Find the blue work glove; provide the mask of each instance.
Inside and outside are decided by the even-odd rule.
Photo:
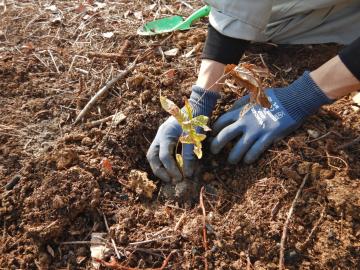
[[[175,153],[174,153],[177,142],[182,133],[182,128],[174,117],[171,116],[160,126],[156,135],[156,136],[147,152],[147,158],[150,164],[151,168],[155,175],[165,182],[169,182],[173,179],[174,182],[178,182],[182,180],[183,176],[177,165],[175,158]],[[195,117],[201,115],[210,116],[220,95],[217,92],[207,91],[202,88],[197,86],[193,86],[189,102],[193,110],[193,116]],[[191,177],[194,171],[196,158],[193,152],[193,145],[187,144],[183,144],[183,159],[184,163],[183,168],[184,177]]]
[[[307,117],[315,113],[322,105],[332,103],[332,101],[327,97],[310,77],[309,72],[305,72],[301,77],[287,87],[270,89],[264,90],[272,106],[269,110],[258,105],[253,105],[246,113],[242,112],[243,108],[249,101],[249,96],[246,96],[237,101],[231,109],[220,117],[213,125],[213,130],[216,136],[211,143],[211,152],[215,154],[219,153],[224,146],[234,139],[239,138],[229,154],[228,159],[229,163],[235,164],[243,158],[246,164],[254,162],[272,143],[281,139],[299,127]]]

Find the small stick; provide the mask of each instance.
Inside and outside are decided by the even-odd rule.
[[[49,68],[49,66],[38,56],[34,53],[33,54],[35,57],[36,58],[47,68]]]
[[[84,56],[79,55],[75,55],[73,58],[68,71],[66,72],[70,73],[70,71],[71,71],[76,59],[77,58],[81,58],[86,59],[89,63],[90,61],[90,59]]]
[[[175,237],[173,236],[167,236],[165,237],[164,237],[148,240],[141,241],[129,243],[128,245],[131,246],[135,246],[139,245],[144,244],[155,242],[161,240],[170,239]]]
[[[105,243],[101,242],[85,241],[68,241],[64,242],[61,242],[60,245],[76,245],[91,244],[95,244],[102,245]]]
[[[298,247],[300,251],[303,251],[307,246],[313,237],[318,228],[322,221],[323,220],[326,208],[326,206],[324,206],[324,207],[319,218],[310,232],[310,233],[304,242]]]
[[[349,166],[347,162],[343,159],[339,157],[335,156],[329,154],[327,150],[325,152],[326,154],[327,162],[329,166],[330,167],[331,167],[339,171],[341,171],[341,168],[335,166],[330,163],[330,158],[337,159],[341,161],[345,164],[345,170],[348,170]]]
[[[119,53],[109,53],[93,52],[89,52],[88,55],[90,57],[95,57],[109,59],[118,61],[124,58],[125,51],[127,50],[130,45],[130,41],[129,40],[125,40],[124,44],[122,46],[119,51]]]
[[[259,55],[262,63],[264,66],[265,67],[268,69],[269,69],[265,62],[261,53]]]
[[[246,252],[246,257],[247,263],[246,270],[251,270],[252,266],[249,254],[249,252]]]
[[[131,43],[130,42],[128,39],[126,39],[119,51],[119,53],[118,53],[120,57],[124,57],[124,54],[125,52],[129,47]]]
[[[89,123],[86,123],[85,126],[89,128],[96,126],[109,121],[113,121],[115,117],[119,115],[119,114],[120,113],[116,113],[116,114],[106,117],[102,119],[96,120]],[[126,119],[126,116],[124,115],[120,115],[121,117],[118,118],[116,122],[119,123]]]
[[[139,270],[141,269],[124,266],[118,263],[114,257],[110,257],[110,262],[107,262],[101,259],[95,258],[94,258],[95,260],[103,265],[108,268],[116,270]],[[172,255],[177,251],[174,250],[170,252],[170,253],[165,259],[163,262],[161,267],[159,268],[147,268],[144,270],[164,270],[165,268],[168,264]]]
[[[287,218],[284,224],[283,229],[282,235],[280,243],[280,247],[279,264],[279,270],[281,270],[285,269],[284,266],[284,255],[286,238],[287,236],[288,226],[294,210],[295,206],[300,195],[304,186],[305,186],[306,182],[308,179],[310,174],[308,173],[307,173],[302,182],[298,190],[290,208],[287,215]]]
[[[123,55],[116,53],[109,53],[93,52],[89,52],[88,55],[90,57],[95,57],[108,59],[112,59],[119,60],[123,58]]]
[[[338,132],[332,131],[330,131],[321,136],[312,140],[307,141],[307,143],[309,143],[317,141],[322,139],[332,134],[333,134],[343,139],[346,137],[344,137],[340,134]]]
[[[177,231],[179,229],[183,222],[186,216],[186,212],[184,212],[179,219],[174,228],[174,231]]]
[[[116,244],[113,238],[110,237],[111,241],[113,246],[118,259],[122,258],[121,257],[116,245]],[[105,214],[102,212],[103,217],[106,228],[108,233],[110,233],[110,232],[107,220]]]
[[[203,229],[203,244],[205,252],[204,261],[205,266],[205,270],[209,269],[208,268],[207,254],[206,253],[208,249],[207,239],[206,224],[206,212],[204,204],[203,196],[204,190],[204,185],[201,189],[200,194],[200,206],[202,210],[203,218],[202,217]]]
[[[181,3],[192,10],[194,10],[194,9],[190,4],[183,0],[180,0]]]
[[[278,212],[280,208],[280,199],[273,207],[271,211],[271,216],[270,220],[274,220],[275,216]]]
[[[54,58],[52,53],[51,50],[48,50],[50,56],[55,67],[58,74],[60,73],[60,72]]]
[[[121,79],[122,79],[130,73],[135,67],[139,56],[138,56],[129,67],[114,78],[111,80],[96,93],[90,100],[82,110],[77,117],[74,122],[74,124],[77,124],[87,113],[94,105],[98,99],[104,95],[113,85]]]
[[[347,148],[359,142],[360,142],[360,136],[358,136],[358,137],[351,141],[347,143],[345,143],[336,148],[336,150],[339,150]]]
[[[171,257],[175,252],[176,254],[176,252],[174,249],[173,252],[172,250],[168,256],[167,256],[163,262],[162,266],[158,269],[161,270],[165,269],[165,268],[168,264]]]
[[[85,126],[89,128],[99,125],[103,123],[105,123],[109,121],[113,120],[114,115],[110,115],[112,116],[108,116],[104,118],[90,122],[91,123],[86,123]]]

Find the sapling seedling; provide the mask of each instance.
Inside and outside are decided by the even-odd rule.
[[[209,119],[207,116],[201,115],[193,117],[193,111],[188,99],[185,99],[185,106],[182,110],[172,101],[160,94],[160,101],[162,108],[176,119],[182,128],[182,133],[177,142],[175,153],[176,160],[179,168],[183,169],[183,155],[178,153],[177,151],[179,143],[186,144],[190,144],[194,145],[194,152],[198,159],[202,159],[202,143],[205,139],[207,135],[196,132],[196,128],[199,127],[206,131],[212,130],[207,125]],[[248,89],[250,93],[250,102],[248,107],[244,106],[244,111],[247,111],[254,103],[270,109],[271,105],[264,92],[260,80],[257,78],[265,75],[263,74],[268,72],[263,69],[259,68],[254,65],[246,63],[243,63],[238,65],[227,65],[224,70],[224,74],[211,86],[209,88],[226,78],[230,75],[234,78],[236,82]],[[203,96],[201,96],[197,102],[199,102]]]
[[[193,111],[188,99],[185,99],[185,105],[182,111],[175,103],[164,96],[160,95],[160,101],[162,108],[176,119],[180,125],[182,129],[182,134],[179,138],[177,143],[175,152],[176,154],[176,160],[178,165],[182,170],[183,166],[183,159],[182,155],[177,153],[179,142],[183,144],[194,144],[194,152],[198,159],[202,159],[202,141],[205,140],[206,136],[205,134],[198,133],[196,130],[197,127],[201,127],[205,131],[209,131],[210,129],[207,125],[209,119],[207,116],[201,115],[193,117]]]

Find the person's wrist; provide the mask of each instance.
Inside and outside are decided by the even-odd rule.
[[[199,86],[195,85],[192,88],[192,90],[191,95],[189,101],[193,109],[194,116],[201,115],[210,116],[217,102],[217,101],[221,96],[218,92],[209,90],[207,90]]]
[[[284,89],[274,89],[274,94],[284,108],[293,119],[297,121],[303,121],[307,117],[315,113],[321,106],[326,104],[330,104],[334,101],[327,96],[325,94],[310,76],[308,71],[305,71],[303,75],[287,87]]]

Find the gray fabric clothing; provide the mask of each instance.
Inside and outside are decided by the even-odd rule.
[[[224,35],[240,39],[262,42],[267,42],[269,41],[280,44],[301,44],[334,42],[342,44],[348,44],[360,36],[360,0],[317,0],[311,1],[307,0],[205,0],[212,8],[209,19],[212,26],[218,31]]]

